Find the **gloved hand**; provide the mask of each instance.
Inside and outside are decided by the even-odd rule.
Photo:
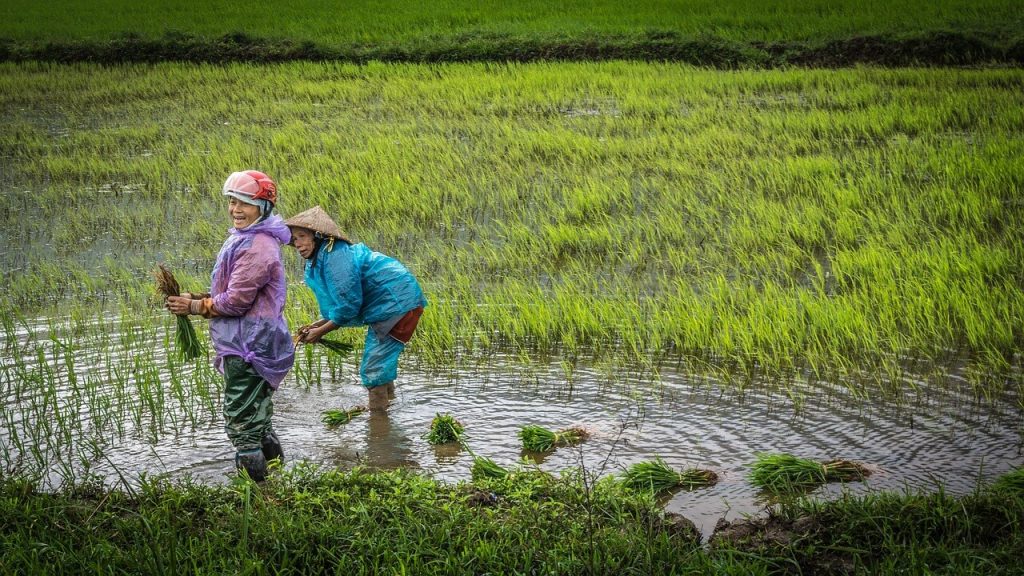
[[[165,308],[167,309],[173,314],[180,316],[186,316],[192,313],[191,310],[191,304],[193,300],[190,293],[183,293],[179,296],[168,296],[165,301]]]

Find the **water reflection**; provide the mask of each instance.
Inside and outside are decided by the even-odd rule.
[[[453,464],[458,461],[463,449],[459,443],[449,443],[447,444],[433,445],[434,456],[435,454],[435,462],[439,465],[448,465]]]
[[[371,467],[382,469],[411,468],[419,468],[419,464],[415,459],[411,441],[401,425],[394,423],[385,410],[371,410],[368,414],[364,461]]]

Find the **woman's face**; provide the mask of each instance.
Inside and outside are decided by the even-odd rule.
[[[304,228],[296,227],[292,229],[292,242],[301,256],[305,259],[311,258],[315,249],[315,239],[312,231]]]
[[[260,207],[246,203],[234,197],[229,197],[229,212],[235,229],[243,229],[250,225],[258,219],[260,215]]]

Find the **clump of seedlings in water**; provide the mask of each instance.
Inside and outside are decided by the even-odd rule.
[[[752,483],[767,491],[774,492],[783,492],[800,490],[813,487],[830,482],[843,482],[864,480],[871,472],[861,464],[845,460],[833,460],[822,462],[781,453],[779,454],[759,454],[750,476]]]
[[[1024,466],[1005,474],[997,479],[992,486],[993,489],[1010,493],[1016,493],[1024,495]]]
[[[471,477],[473,481],[478,481],[484,479],[500,479],[504,478],[510,474],[509,470],[499,465],[489,458],[473,455],[473,463],[471,469]]]
[[[192,323],[187,315],[176,315],[177,328],[176,333],[176,342],[178,350],[183,359],[189,360],[197,358],[203,355],[203,349]],[[179,283],[167,267],[160,263],[154,273],[159,291],[165,298],[171,296],[179,296],[181,292]]]
[[[450,414],[443,414],[437,413],[433,419],[430,426],[430,430],[426,438],[429,443],[433,445],[449,444],[459,442],[462,438],[464,431],[464,426]]]
[[[693,489],[703,487],[711,486],[717,483],[718,477],[716,473],[709,470],[695,469],[688,469],[681,472],[670,467],[659,458],[653,461],[641,462],[632,465],[624,472],[623,479],[624,484],[635,491],[648,491],[658,494],[679,488]]]
[[[589,432],[579,427],[573,427],[555,432],[536,425],[526,425],[520,430],[519,435],[524,449],[533,452],[546,452],[561,446],[574,446],[589,438]]]
[[[368,409],[364,406],[357,406],[347,410],[339,409],[334,409],[323,411],[321,421],[329,427],[334,427],[346,424]]]

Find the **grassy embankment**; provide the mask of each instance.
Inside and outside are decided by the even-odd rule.
[[[308,0],[288,3],[172,2],[131,3],[120,0],[93,2],[11,0],[0,7],[0,59],[68,61],[277,61],[294,59],[368,61],[586,60],[620,58],[681,61],[723,67],[798,64],[833,66],[860,62],[890,65],[1024,63],[1024,21],[1016,3],[1005,0],[883,2],[789,0],[769,3],[743,0],[680,2],[642,1],[625,4],[604,0],[568,5],[546,1],[506,3],[453,1],[424,3],[407,0],[383,2],[335,2]]]
[[[796,501],[777,506],[768,518],[723,525],[703,548],[698,534],[685,520],[660,513],[651,495],[633,493],[608,478],[595,483],[572,474],[557,479],[537,472],[519,472],[502,479],[450,486],[409,473],[332,472],[318,473],[297,469],[259,486],[243,480],[221,487],[147,481],[130,493],[112,492],[82,484],[56,493],[35,493],[32,484],[9,479],[0,483],[0,548],[5,572],[28,574],[103,572],[126,573],[367,574],[396,573],[435,574],[526,573],[563,574],[1014,574],[1024,548],[1024,503],[1019,470],[1001,481],[1005,486],[957,498],[942,494],[884,494],[844,498],[828,503]]]

